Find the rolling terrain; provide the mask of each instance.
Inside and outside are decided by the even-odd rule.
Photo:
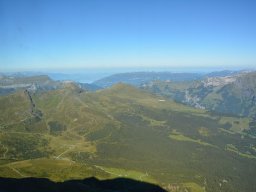
[[[84,91],[78,85],[66,82],[65,86],[53,90],[41,91],[18,90],[11,94],[0,97],[0,106],[1,110],[0,117],[0,177],[24,178],[31,177],[48,178],[55,182],[93,177],[100,179],[129,178],[158,185],[168,191],[255,191],[256,187],[254,180],[256,171],[256,141],[249,129],[253,122],[251,118],[226,116],[210,113],[204,110],[189,107],[125,84],[117,84],[111,87],[93,92]]]

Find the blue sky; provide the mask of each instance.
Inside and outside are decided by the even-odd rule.
[[[21,70],[57,69],[84,68],[102,68],[163,67],[238,67],[251,68],[256,66],[256,1],[252,0],[122,0],[54,0],[0,0],[0,71]]]

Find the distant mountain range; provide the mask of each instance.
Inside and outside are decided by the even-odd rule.
[[[100,89],[101,88],[96,85],[92,84],[75,82],[71,81],[55,81],[46,75],[30,76],[17,75],[11,76],[2,75],[1,77],[0,75],[0,95],[5,95],[7,94],[16,92],[18,90],[22,90],[26,89],[32,92],[41,91],[54,90],[59,89],[64,87],[68,84],[73,84],[77,86],[77,87],[86,91],[92,91]]]
[[[112,75],[93,82],[93,84],[103,88],[108,87],[120,82],[136,86],[149,91],[155,94],[161,95],[182,103],[195,107],[226,114],[241,116],[248,116],[252,117],[256,116],[256,72],[243,70],[241,71],[218,71],[205,74],[189,73],[152,72],[145,72],[123,73]]]
[[[231,115],[256,117],[256,80],[255,76],[256,72],[250,71],[218,71],[206,74],[188,73],[155,72],[134,72],[115,74],[98,80],[92,83],[83,83],[71,81],[55,81],[45,75],[41,75],[33,76],[29,73],[19,73],[11,75],[6,75],[2,74],[0,77],[0,95],[8,94],[25,88],[31,91],[39,91],[54,90],[62,88],[69,84],[74,84],[81,91],[94,91],[108,87],[118,83],[126,83],[168,98],[194,107]]]
[[[152,81],[142,85],[141,88],[145,89],[153,93],[165,96],[179,102],[192,106],[217,112],[224,114],[229,114],[241,116],[247,116],[256,117],[256,72],[236,72],[234,73],[221,73],[221,75],[217,76],[213,73],[206,75],[203,79],[194,81],[185,81],[181,82],[169,81]]]
[[[96,80],[112,74],[116,72],[115,71],[93,70],[88,69],[90,70],[81,70],[78,72],[34,72],[32,71],[18,72],[0,73],[0,76],[6,76],[18,78],[30,77],[37,76],[41,76],[46,75],[53,80],[58,81],[71,81],[83,83],[90,83]]]
[[[108,76],[97,80],[92,83],[102,88],[109,87],[117,83],[124,83],[139,87],[140,86],[146,83],[148,83],[154,81],[167,81],[178,82],[189,81],[202,80],[206,78],[215,77],[220,77],[231,76],[242,73],[251,72],[248,70],[233,71],[227,70],[223,70],[225,71],[218,71],[207,73],[185,73],[163,72],[137,72],[119,73]]]
[[[156,80],[160,80],[164,81],[166,80],[178,82],[181,81],[186,81],[197,80],[203,78],[203,74],[191,73],[182,73],[162,72],[132,72],[128,73],[120,73],[109,76],[98,80],[93,82],[93,84],[97,85],[100,87],[104,88],[109,87],[117,83],[124,83],[136,86],[139,86],[145,83]]]

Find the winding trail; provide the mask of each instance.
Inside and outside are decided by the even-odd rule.
[[[129,176],[127,174],[123,175],[114,173],[107,170],[100,166],[94,165],[96,168],[100,169],[105,172],[119,177],[124,177],[122,176],[127,177]],[[143,177],[148,177],[149,176],[147,172],[146,173],[139,176],[139,179],[141,182]]]
[[[74,97],[81,105],[87,108],[89,107],[86,103],[81,100],[77,95],[76,97]]]
[[[7,167],[9,168],[18,174],[22,177],[27,177],[21,173],[21,172],[14,168],[10,166]]]
[[[96,165],[94,165],[95,167],[102,170],[107,173],[117,176],[121,177],[123,175],[118,174],[108,171],[101,167]]]
[[[63,104],[65,99],[66,99],[67,95],[67,93],[65,93],[62,97],[61,101],[59,102],[56,108],[57,109],[59,110]]]
[[[69,151],[75,148],[75,145],[70,145],[69,148],[57,156],[56,159],[61,159],[61,156],[68,152]]]

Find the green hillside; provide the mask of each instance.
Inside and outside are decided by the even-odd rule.
[[[205,191],[209,192],[222,191],[255,191],[256,187],[255,181],[256,173],[256,140],[250,132],[251,119],[245,118],[227,117],[209,113],[204,110],[195,109],[163,98],[125,84],[118,84],[106,89],[93,92],[82,92],[75,86],[70,84],[62,88],[50,91],[32,93],[25,91],[16,92],[7,96],[0,96],[0,177],[11,177],[15,178],[32,177],[48,178],[54,181],[60,181],[93,177],[100,179],[110,179],[119,177],[154,183],[169,191],[190,191],[194,192]]]

